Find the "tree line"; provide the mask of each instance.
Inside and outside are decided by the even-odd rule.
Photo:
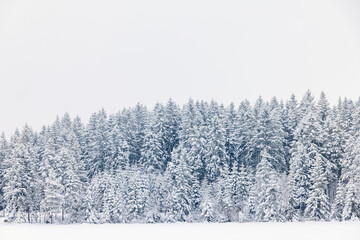
[[[232,104],[225,106],[214,101],[209,102],[189,100],[181,109],[172,99],[165,104],[156,104],[152,111],[140,104],[114,114],[107,114],[103,109],[93,114],[85,125],[78,116],[72,120],[67,113],[36,133],[28,125],[17,131],[7,140],[4,134],[0,137],[0,210],[9,222],[23,223],[135,223],[184,222],[238,222],[360,220],[360,101],[354,102],[349,99],[339,99],[338,105],[330,106],[323,92],[317,101],[309,90],[299,102],[294,95],[286,101],[278,101],[275,97],[265,102],[261,97],[252,105],[247,99],[236,106]]]

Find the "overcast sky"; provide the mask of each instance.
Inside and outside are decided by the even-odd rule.
[[[345,96],[356,100],[360,94],[360,0],[325,0],[293,1],[288,0],[212,1],[183,0],[179,1],[139,0],[76,0],[31,0],[0,0],[0,130],[8,134],[27,123],[37,130],[43,125],[52,122],[56,116],[68,112],[73,116],[78,115],[86,121],[91,113],[103,107],[110,113],[115,112],[124,107],[134,106],[138,101],[151,107],[157,102],[166,102],[170,97],[181,105],[191,97],[200,100],[216,100],[226,104],[230,102],[238,103],[246,98],[253,102],[261,94],[266,100],[275,95],[280,99],[287,99],[294,92],[299,100],[308,88],[318,97],[321,90],[325,91],[331,103],[336,103],[339,96]]]

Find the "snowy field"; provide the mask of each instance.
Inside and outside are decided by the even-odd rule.
[[[22,225],[0,224],[0,240],[24,239],[29,240],[40,240],[45,239],[49,240],[90,239],[141,239],[172,240],[177,239],[181,240],[196,239],[212,240],[243,239],[255,239],[298,240],[316,240],[338,240],[342,239],[351,240],[360,240],[360,222],[356,222],[338,223],[334,222],[328,223],[248,223],[240,224],[236,223],[218,224],[153,224],[140,225],[136,224],[116,225],[90,225],[86,224],[80,225]]]

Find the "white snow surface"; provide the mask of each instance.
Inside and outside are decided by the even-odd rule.
[[[341,223],[335,222],[307,222],[305,223],[225,223],[221,224],[217,223],[201,224],[194,223],[190,224],[115,224],[93,225],[88,224],[68,225],[56,225],[4,224],[0,224],[0,239],[4,240],[23,239],[30,240],[34,239],[38,240],[45,239],[52,240],[87,239],[143,239],[170,240],[179,239],[183,240],[194,239],[216,240],[249,239],[253,240],[274,239],[279,240],[283,239],[296,240],[310,240],[314,239],[319,240],[338,240],[342,239],[351,240],[360,240],[360,222],[345,222]]]

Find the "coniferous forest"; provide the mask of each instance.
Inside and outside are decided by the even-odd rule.
[[[0,140],[0,210],[8,222],[21,223],[152,223],[175,222],[228,222],[309,221],[343,221],[360,219],[360,101],[354,102],[348,99],[341,99],[332,107],[323,92],[316,100],[309,90],[299,100],[294,96],[284,102],[273,98],[268,103],[260,97],[253,105],[246,100],[237,105],[224,106],[215,102],[196,102],[190,99],[182,108],[170,99],[166,104],[156,104],[152,111],[140,104],[111,115],[102,110],[93,114],[85,124],[79,117],[71,119],[69,114],[59,117],[50,126],[45,126],[37,133],[27,125],[17,131],[8,139],[3,134]]]

